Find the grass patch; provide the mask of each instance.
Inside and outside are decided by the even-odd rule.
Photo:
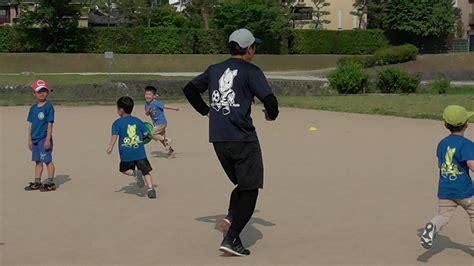
[[[449,87],[446,92],[445,94],[452,95],[474,95],[474,87],[470,87],[467,86],[463,87]],[[435,88],[429,85],[428,85],[421,87],[420,92],[420,93],[424,94],[428,94],[435,95],[439,94],[439,91]]]
[[[0,53],[0,73],[20,73],[24,71],[42,73],[64,73],[93,72],[108,72],[109,69],[113,72],[199,72],[203,71],[210,65],[224,60],[230,57],[230,55],[156,55],[152,54],[148,55],[133,55],[115,54],[113,62],[113,68],[108,68],[104,58],[103,54],[60,54],[38,53]],[[266,71],[312,70],[322,69],[335,67],[337,60],[344,56],[338,55],[256,55],[254,63]]]
[[[443,111],[446,106],[452,104],[456,104],[464,106],[470,110],[474,109],[474,95],[427,95],[359,95],[337,96],[303,97],[305,96],[280,96],[279,101],[282,106],[309,109],[354,113],[394,116],[411,118],[430,119],[441,120]]]
[[[91,84],[102,84],[106,82],[112,81],[145,80],[169,80],[167,79],[177,80],[184,79],[189,80],[192,78],[186,77],[168,77],[152,75],[95,75],[91,76],[87,75],[39,75],[23,76],[1,75],[0,73],[0,84],[7,85],[21,85],[32,84],[36,80],[41,79],[46,80],[49,84],[54,85],[68,85]]]
[[[77,106],[98,105],[115,105],[118,97],[109,97],[91,98],[83,99],[79,98],[75,95],[68,93],[63,93],[59,94],[51,94],[49,98],[55,105]],[[1,94],[0,102],[0,106],[18,106],[31,105],[37,101],[31,93],[24,94],[5,92]],[[161,100],[168,102],[183,102],[186,100],[182,97],[160,97],[160,101]],[[132,97],[140,103],[140,102],[144,101],[142,92],[141,94],[129,95]]]

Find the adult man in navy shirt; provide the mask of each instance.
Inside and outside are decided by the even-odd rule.
[[[208,67],[206,71],[187,84],[183,91],[192,106],[203,116],[209,116],[209,140],[213,145],[218,158],[228,177],[236,187],[231,194],[228,214],[220,223],[226,235],[219,249],[224,252],[239,256],[249,255],[250,251],[244,248],[240,239],[239,235],[250,219],[255,209],[259,189],[263,188],[263,161],[259,142],[251,116],[251,106],[255,96],[263,102],[265,116],[268,121],[274,121],[278,115],[278,102],[263,72],[256,66],[251,63],[260,40],[255,38],[251,32],[245,29],[239,29],[232,33],[229,38],[231,58],[220,63]],[[208,91],[211,104],[207,106],[200,95],[206,91]]]

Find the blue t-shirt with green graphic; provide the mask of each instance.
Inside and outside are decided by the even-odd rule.
[[[472,180],[470,176],[469,169],[466,161],[474,160],[474,143],[470,140],[462,136],[454,135],[450,135],[442,140],[438,145],[437,152],[438,161],[440,169],[440,175],[438,195],[439,199],[464,199],[472,197],[474,193]]]
[[[46,101],[43,106],[39,107],[37,102],[31,106],[28,114],[27,121],[32,124],[31,131],[31,138],[33,143],[35,144],[44,139],[47,135],[48,124],[54,122],[55,112],[53,105],[48,101]]]
[[[121,162],[129,162],[134,161],[141,160],[146,158],[146,154],[144,146],[143,139],[144,135],[147,131],[143,122],[139,119],[135,117],[131,116],[126,116],[118,119],[113,123],[112,128],[112,135],[119,135],[119,151]]]

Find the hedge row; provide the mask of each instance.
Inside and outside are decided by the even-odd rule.
[[[350,63],[358,64],[363,67],[367,68],[379,65],[379,66],[395,64],[416,60],[419,51],[417,47],[413,45],[409,44],[404,45],[381,48],[375,51],[373,55],[365,56],[352,56],[344,57],[338,60],[337,65],[344,65]]]
[[[290,51],[296,54],[371,54],[378,49],[389,45],[388,39],[384,35],[383,31],[379,30],[347,30],[341,31],[319,30],[295,30],[293,34],[293,39],[291,40]]]
[[[78,29],[67,38],[63,39],[56,47],[61,46],[60,51],[69,52],[99,53],[110,50],[118,53],[131,54],[218,54],[228,53],[227,35],[223,31],[217,30],[190,29],[150,28],[96,28],[94,29]],[[284,54],[288,53],[301,54],[371,54],[378,48],[387,46],[388,42],[382,31],[372,30],[337,31],[321,30],[295,30],[288,35],[284,34],[277,36],[263,36],[264,42],[259,49],[259,53],[268,54]],[[50,51],[50,38],[43,29],[34,29],[23,30],[3,26],[0,30],[0,52],[41,52]]]

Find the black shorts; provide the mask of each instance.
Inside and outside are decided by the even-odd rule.
[[[142,175],[147,175],[153,170],[147,158],[144,159],[135,161],[125,162],[120,162],[120,166],[119,168],[122,173],[127,171],[130,170],[134,170],[137,168],[144,174]]]
[[[255,141],[256,142],[219,142],[213,143],[216,154],[225,172],[233,184],[238,185],[241,190],[251,190],[263,188],[264,174],[264,170],[261,150],[259,142]]]

